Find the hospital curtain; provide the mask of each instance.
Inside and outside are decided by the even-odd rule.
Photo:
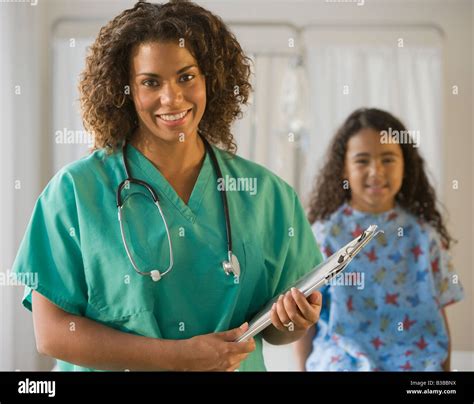
[[[251,96],[249,105],[245,109],[243,119],[237,121],[233,129],[237,142],[239,155],[262,165],[278,175],[289,183],[297,182],[296,173],[296,158],[298,151],[296,139],[299,133],[299,127],[292,126],[294,114],[288,115],[289,110],[293,110],[293,102],[296,97],[287,86],[282,86],[282,82],[289,81],[298,86],[298,82],[293,74],[294,66],[299,60],[293,56],[285,56],[259,55],[252,55],[253,65],[252,85],[254,90]],[[290,98],[290,104],[284,102]]]
[[[408,130],[418,131],[420,135],[420,151],[425,158],[432,180],[437,188],[442,181],[441,146],[442,119],[441,114],[442,88],[441,51],[440,47],[406,47],[399,49],[392,46],[334,46],[314,45],[308,40],[303,58],[254,55],[254,93],[251,104],[247,109],[243,119],[236,124],[234,128],[239,147],[239,154],[265,166],[294,186],[302,198],[306,198],[311,189],[316,172],[323,162],[330,140],[345,118],[354,110],[361,107],[374,107],[384,109],[398,116],[405,124]]]
[[[419,151],[425,159],[431,179],[440,195],[443,169],[441,157],[442,141],[442,48],[435,43],[427,45],[409,45],[399,48],[394,41],[385,44],[330,45],[313,40],[317,33],[309,33],[306,38],[307,47],[306,68],[310,78],[309,83],[310,120],[308,124],[311,134],[306,152],[305,165],[301,172],[301,195],[306,197],[312,187],[314,176],[323,162],[328,145],[336,130],[353,110],[362,107],[373,107],[387,110],[402,120],[409,131],[418,131],[420,138]]]

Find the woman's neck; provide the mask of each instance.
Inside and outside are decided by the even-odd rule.
[[[196,171],[199,172],[201,166],[205,155],[205,146],[202,140],[198,134],[187,137],[183,142],[178,139],[172,141],[164,140],[151,134],[147,134],[138,128],[129,142],[142,153],[147,159],[151,161],[158,170],[167,178],[175,178],[182,175],[186,176]]]

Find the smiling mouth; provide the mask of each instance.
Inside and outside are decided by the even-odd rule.
[[[171,114],[161,114],[157,115],[159,118],[164,120],[165,121],[178,121],[184,118],[192,109],[193,108],[186,110],[179,113]]]
[[[389,188],[388,184],[382,186],[366,185],[365,184],[365,188],[369,190],[376,191],[381,191]]]

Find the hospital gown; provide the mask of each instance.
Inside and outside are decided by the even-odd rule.
[[[462,299],[463,293],[458,277],[454,272],[448,252],[441,243],[438,233],[429,225],[419,220],[398,206],[381,214],[373,214],[356,211],[345,203],[326,221],[314,223],[313,229],[324,256],[329,256],[358,235],[371,224],[375,224],[385,232],[383,236],[370,242],[356,257],[344,272],[323,288],[323,307],[312,349],[306,363],[307,370],[382,370],[398,371],[421,370],[442,370],[442,365],[448,354],[448,335],[441,309],[446,306]]]

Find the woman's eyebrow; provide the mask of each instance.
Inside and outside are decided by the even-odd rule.
[[[197,65],[193,64],[194,65],[189,65],[182,68],[177,71],[176,74],[180,74],[190,69],[190,68],[197,67]],[[144,75],[157,78],[160,78],[161,76],[155,73],[144,72],[142,73],[137,74],[137,76],[141,76]]]

